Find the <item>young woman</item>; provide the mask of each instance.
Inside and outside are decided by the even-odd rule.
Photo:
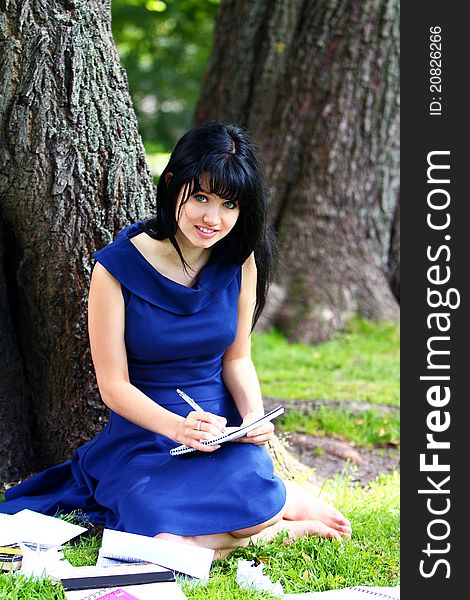
[[[77,450],[71,460],[54,467],[9,490],[1,512],[14,512],[26,507],[49,514],[81,509],[94,521],[116,529],[147,535],[177,539],[217,550],[216,557],[226,556],[233,548],[247,543],[252,536],[269,537],[286,528],[294,538],[307,533],[339,539],[351,533],[349,521],[337,510],[307,495],[301,488],[276,477],[266,446],[273,435],[273,424],[263,425],[235,442],[209,447],[200,442],[218,435],[224,427],[250,423],[263,415],[262,395],[250,353],[250,332],[262,309],[272,274],[272,241],[266,218],[266,190],[259,159],[247,132],[238,127],[211,122],[188,131],[177,144],[158,183],[156,217],[127,226],[111,244],[96,252],[89,295],[89,332],[93,362],[102,399],[110,410],[110,420],[100,434]],[[193,411],[175,391],[181,389],[197,401],[203,411]],[[183,443],[198,451],[180,456],[170,456],[170,450]]]

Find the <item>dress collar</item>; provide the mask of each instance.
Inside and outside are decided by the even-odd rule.
[[[218,260],[217,252],[213,251],[208,263],[203,267],[195,284],[191,287],[185,286],[161,274],[140,252],[131,241],[131,238],[143,231],[141,220],[127,227],[120,232],[114,241],[93,255],[120,283],[134,294],[163,309],[176,314],[187,315],[195,314],[204,308],[218,296],[229,285],[240,272],[239,266]]]

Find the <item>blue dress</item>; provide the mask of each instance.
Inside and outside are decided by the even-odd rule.
[[[168,451],[179,443],[138,426],[111,411],[108,423],[97,436],[77,449],[72,459],[38,474],[7,491],[5,503],[0,503],[0,512],[13,513],[25,508],[52,515],[79,509],[93,522],[114,529],[151,536],[164,532],[180,535],[214,534],[250,527],[269,520],[283,508],[286,495],[284,484],[273,472],[273,464],[265,448],[237,442],[223,444],[220,449],[211,453],[196,452],[172,457]],[[175,391],[179,387],[196,400],[204,410],[227,417],[228,425],[240,425],[241,417],[222,379],[222,356],[235,339],[238,313],[237,305],[241,281],[241,267],[220,261],[215,244],[209,263],[204,267],[196,284],[189,288],[163,276],[148,262],[129,239],[143,231],[140,221],[125,228],[114,241],[93,255],[120,283],[125,303],[125,336],[130,382],[153,400],[174,413],[185,416],[192,410]]]

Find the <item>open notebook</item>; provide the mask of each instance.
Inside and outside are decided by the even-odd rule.
[[[259,419],[249,424],[242,427],[228,428],[228,431],[222,435],[213,439],[203,441],[202,444],[209,446],[216,445],[242,437],[252,430],[277,417],[283,413],[285,409],[281,406],[278,406]],[[196,449],[185,445],[181,445],[169,451],[171,455],[178,455],[196,451]]]

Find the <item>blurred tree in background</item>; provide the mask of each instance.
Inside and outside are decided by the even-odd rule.
[[[216,25],[213,46],[195,117],[196,124],[212,119],[237,123],[247,128],[261,150],[270,189],[270,216],[281,242],[281,259],[263,318],[265,324],[275,326],[293,339],[309,342],[327,339],[356,315],[379,320],[397,319],[399,314],[398,295],[399,237],[399,0],[363,0],[357,3],[346,0],[223,0]]]
[[[220,0],[117,0],[112,0],[112,31],[122,65],[127,73],[130,91],[138,119],[140,132],[148,153],[170,151],[182,134],[192,126],[193,111],[199,95],[210,50],[215,19],[218,13]]]
[[[236,123],[248,129],[261,150],[271,191],[270,215],[281,240],[283,266],[279,270],[261,326],[274,325],[292,337],[306,341],[326,339],[354,314],[379,319],[397,318],[399,291],[399,205],[398,192],[399,126],[398,75],[399,9],[398,0],[365,0],[359,4],[341,0],[207,0],[200,2],[193,0],[113,0],[113,33],[122,63],[128,74],[129,85],[152,173],[158,175],[168,158],[154,154],[171,150],[177,139],[194,124],[213,119]]]

